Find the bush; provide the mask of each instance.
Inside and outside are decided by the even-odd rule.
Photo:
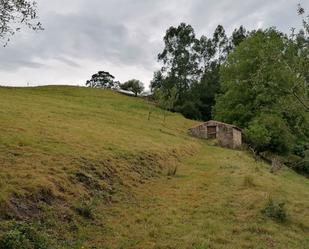
[[[263,210],[262,209],[262,214],[266,215],[266,216],[271,218],[277,221],[281,222],[285,222],[287,219],[287,215],[284,202],[276,202],[274,201],[270,198],[266,204]]]
[[[179,106],[175,109],[176,112],[180,112],[183,116],[189,119],[193,119],[198,120],[201,118],[201,115],[197,107],[194,102],[190,101],[186,101],[183,105]]]
[[[244,134],[247,141],[249,145],[259,152],[268,151],[280,154],[286,154],[290,151],[292,146],[294,143],[294,137],[291,132],[286,123],[280,116],[272,114],[264,114],[259,117],[255,119],[250,124],[248,128],[244,130]]]
[[[91,206],[87,204],[83,204],[83,205],[76,207],[75,208],[76,212],[81,216],[87,219],[93,219],[93,210]]]
[[[248,128],[244,130],[244,134],[247,142],[255,151],[260,152],[264,151],[268,144],[270,143],[271,139],[269,131],[267,130],[265,126],[261,125],[256,122],[253,122]]]
[[[306,156],[306,152],[309,148],[308,144],[304,143],[299,143],[295,145],[292,151],[293,153],[294,154],[300,157],[304,158]]]
[[[16,225],[9,231],[0,236],[0,249],[51,249],[51,248],[46,238],[39,234],[35,229],[30,226],[21,224],[17,224],[19,225]]]

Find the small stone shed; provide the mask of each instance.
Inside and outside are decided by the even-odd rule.
[[[233,125],[217,121],[211,120],[209,121],[201,124],[197,126],[190,129],[189,128],[189,133],[193,136],[204,139],[216,139],[218,142],[220,146],[235,149],[239,148],[242,144],[242,134],[241,129]]]

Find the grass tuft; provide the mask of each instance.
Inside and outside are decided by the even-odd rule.
[[[281,202],[275,201],[271,198],[269,198],[261,212],[266,216],[271,218],[279,222],[285,222],[287,219],[287,212],[285,206],[285,202]]]

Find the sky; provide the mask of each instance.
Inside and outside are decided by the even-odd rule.
[[[289,32],[291,27],[300,27],[301,21],[296,12],[299,1],[309,12],[309,1],[303,0],[172,0],[37,0],[39,16],[45,30],[40,32],[23,29],[13,37],[7,47],[0,47],[0,85],[13,86],[32,86],[52,84],[79,85],[84,85],[91,75],[101,70],[110,72],[115,78],[121,82],[134,78],[141,80],[148,87],[154,71],[160,68],[157,59],[157,54],[163,50],[163,36],[168,28],[184,22],[192,25],[196,32],[197,36],[205,35],[210,36],[218,24],[223,25],[228,34],[241,25],[245,26],[248,30],[260,28],[275,27],[284,32]]]

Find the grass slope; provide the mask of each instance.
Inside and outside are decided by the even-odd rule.
[[[124,96],[108,91],[69,87],[41,87],[32,89],[0,88],[0,237],[16,230],[16,224],[28,223],[52,244],[51,248],[82,248],[86,249],[129,248],[193,248],[197,249],[216,248],[309,248],[309,181],[286,168],[275,175],[269,173],[269,166],[260,162],[256,162],[245,152],[222,149],[189,137],[186,130],[195,124],[177,114],[169,114],[164,126],[162,112],[154,107],[150,122],[147,118],[150,106],[144,100]],[[288,218],[283,224],[260,213],[269,197],[286,203]],[[166,172],[179,166],[176,177],[168,177]]]
[[[233,249],[246,248],[259,249],[276,248],[280,249],[287,248],[309,248],[309,181],[286,168],[276,175],[269,173],[269,166],[261,162],[256,162],[245,152],[228,150],[213,146],[205,143],[199,153],[192,157],[182,161],[182,165],[176,177],[153,181],[137,193],[137,197],[134,203],[120,204],[114,206],[113,210],[106,210],[108,218],[106,224],[110,231],[104,239],[97,236],[98,240],[93,242],[93,245],[107,243],[110,248],[174,248],[187,249],[229,248]],[[287,221],[282,223],[263,215],[262,212],[269,198],[286,203]]]

